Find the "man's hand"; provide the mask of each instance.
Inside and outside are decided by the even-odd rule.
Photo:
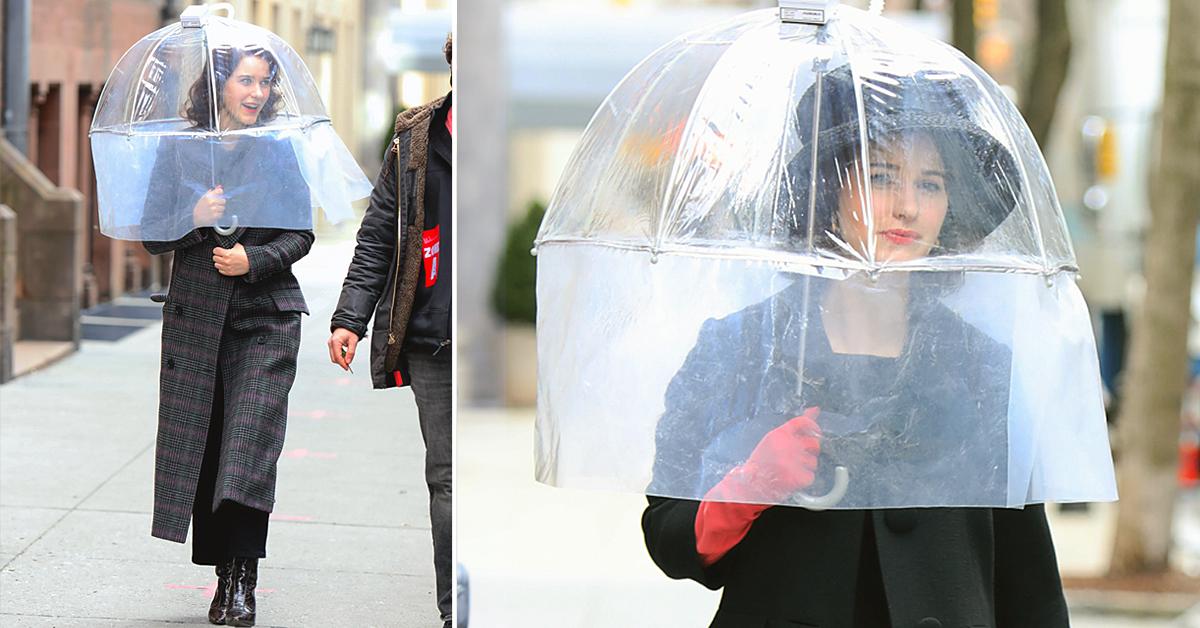
[[[344,328],[336,328],[327,341],[331,362],[350,372],[350,365],[354,357],[359,338],[355,332]]]
[[[220,274],[234,277],[244,275],[249,272],[249,261],[242,243],[236,243],[234,247],[229,249],[218,247],[213,249],[213,258],[214,265]]]
[[[223,216],[226,206],[226,202],[221,184],[207,191],[197,202],[193,209],[193,221],[195,226],[199,227],[216,225]]]

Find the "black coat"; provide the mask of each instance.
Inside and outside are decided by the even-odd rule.
[[[697,554],[694,527],[698,501],[651,497],[642,521],[647,547],[656,564],[671,578],[691,578],[712,589],[724,588],[714,627],[807,626],[826,628],[946,627],[1065,628],[1069,622],[1043,505],[1014,509],[960,508],[826,511],[815,512],[797,508],[773,507],[764,512],[736,548],[707,570]]]
[[[357,244],[331,323],[331,329],[344,328],[366,338],[370,320],[372,382],[376,389],[407,384],[407,353],[436,353],[451,344],[451,209],[452,205],[451,138],[444,125],[452,99],[450,95],[425,105],[404,111],[397,118],[393,140],[385,158],[357,236]],[[430,276],[431,253],[424,245],[424,236],[435,230],[440,231],[440,249],[436,279]],[[397,370],[404,375],[398,382],[393,375]]]
[[[724,592],[714,626],[926,627],[961,626],[1066,627],[1067,615],[1044,509],[936,508],[813,511],[787,507],[770,507],[755,521],[746,537],[716,564],[705,570],[697,553],[694,529],[698,501],[651,497],[642,523],[650,556],[672,578],[690,578]],[[800,290],[795,287],[727,318],[706,323],[696,345],[669,388],[649,495],[700,496],[750,451],[762,434],[811,405],[822,406],[823,428],[831,422],[870,423],[871,403],[850,404],[843,390],[862,381],[849,381],[862,363],[842,360],[828,349],[820,316],[809,314],[804,399],[794,399],[796,357],[786,352],[799,345]],[[899,369],[889,375],[897,380],[879,392],[909,401],[898,406],[929,410],[905,421],[935,448],[921,457],[947,450],[955,483],[908,476],[903,457],[886,458],[892,446],[885,438],[875,468],[851,470],[851,488],[843,504],[901,502],[904,497],[867,489],[853,479],[867,473],[896,479],[904,495],[920,495],[931,503],[962,503],[967,496],[981,496],[984,503],[1002,503],[1006,476],[1003,433],[1009,367],[1003,349],[914,287],[912,328],[903,363],[943,368]],[[962,358],[964,345],[997,358],[984,364]],[[775,364],[771,369],[744,368],[746,364]]]

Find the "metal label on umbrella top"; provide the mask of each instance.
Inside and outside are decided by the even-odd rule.
[[[839,0],[779,0],[779,14],[782,21],[792,23],[825,24],[828,20]]]

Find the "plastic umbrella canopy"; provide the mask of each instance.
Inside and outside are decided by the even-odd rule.
[[[1075,261],[1063,216],[1043,158],[1021,117],[990,77],[953,48],[866,12],[842,6],[825,26],[782,23],[775,9],[751,12],[670,42],[649,56],[616,87],[593,117],[561,178],[538,236],[538,341],[537,478],[553,485],[628,490],[669,497],[840,508],[935,506],[1016,506],[1045,501],[1095,501],[1116,499],[1091,321],[1075,282]]]
[[[96,173],[101,232],[111,237],[130,240],[171,241],[200,226],[312,229],[314,208],[321,207],[329,221],[338,222],[352,216],[350,202],[368,196],[372,186],[334,130],[313,80],[300,56],[277,35],[254,25],[202,12],[185,12],[183,20],[146,36],[125,53],[112,72],[100,98],[90,131]],[[203,211],[205,194],[226,201],[219,215]]]

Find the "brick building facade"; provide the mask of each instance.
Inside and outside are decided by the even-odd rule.
[[[147,286],[158,277],[160,263],[153,260],[137,243],[112,240],[99,233],[95,196],[95,178],[87,132],[104,82],[121,55],[140,38],[164,25],[164,19],[174,20],[180,8],[165,0],[59,0],[32,2],[29,68],[31,94],[27,157],[55,184],[77,190],[83,194],[89,229],[81,245],[80,258],[84,261],[82,303],[86,307]]]

